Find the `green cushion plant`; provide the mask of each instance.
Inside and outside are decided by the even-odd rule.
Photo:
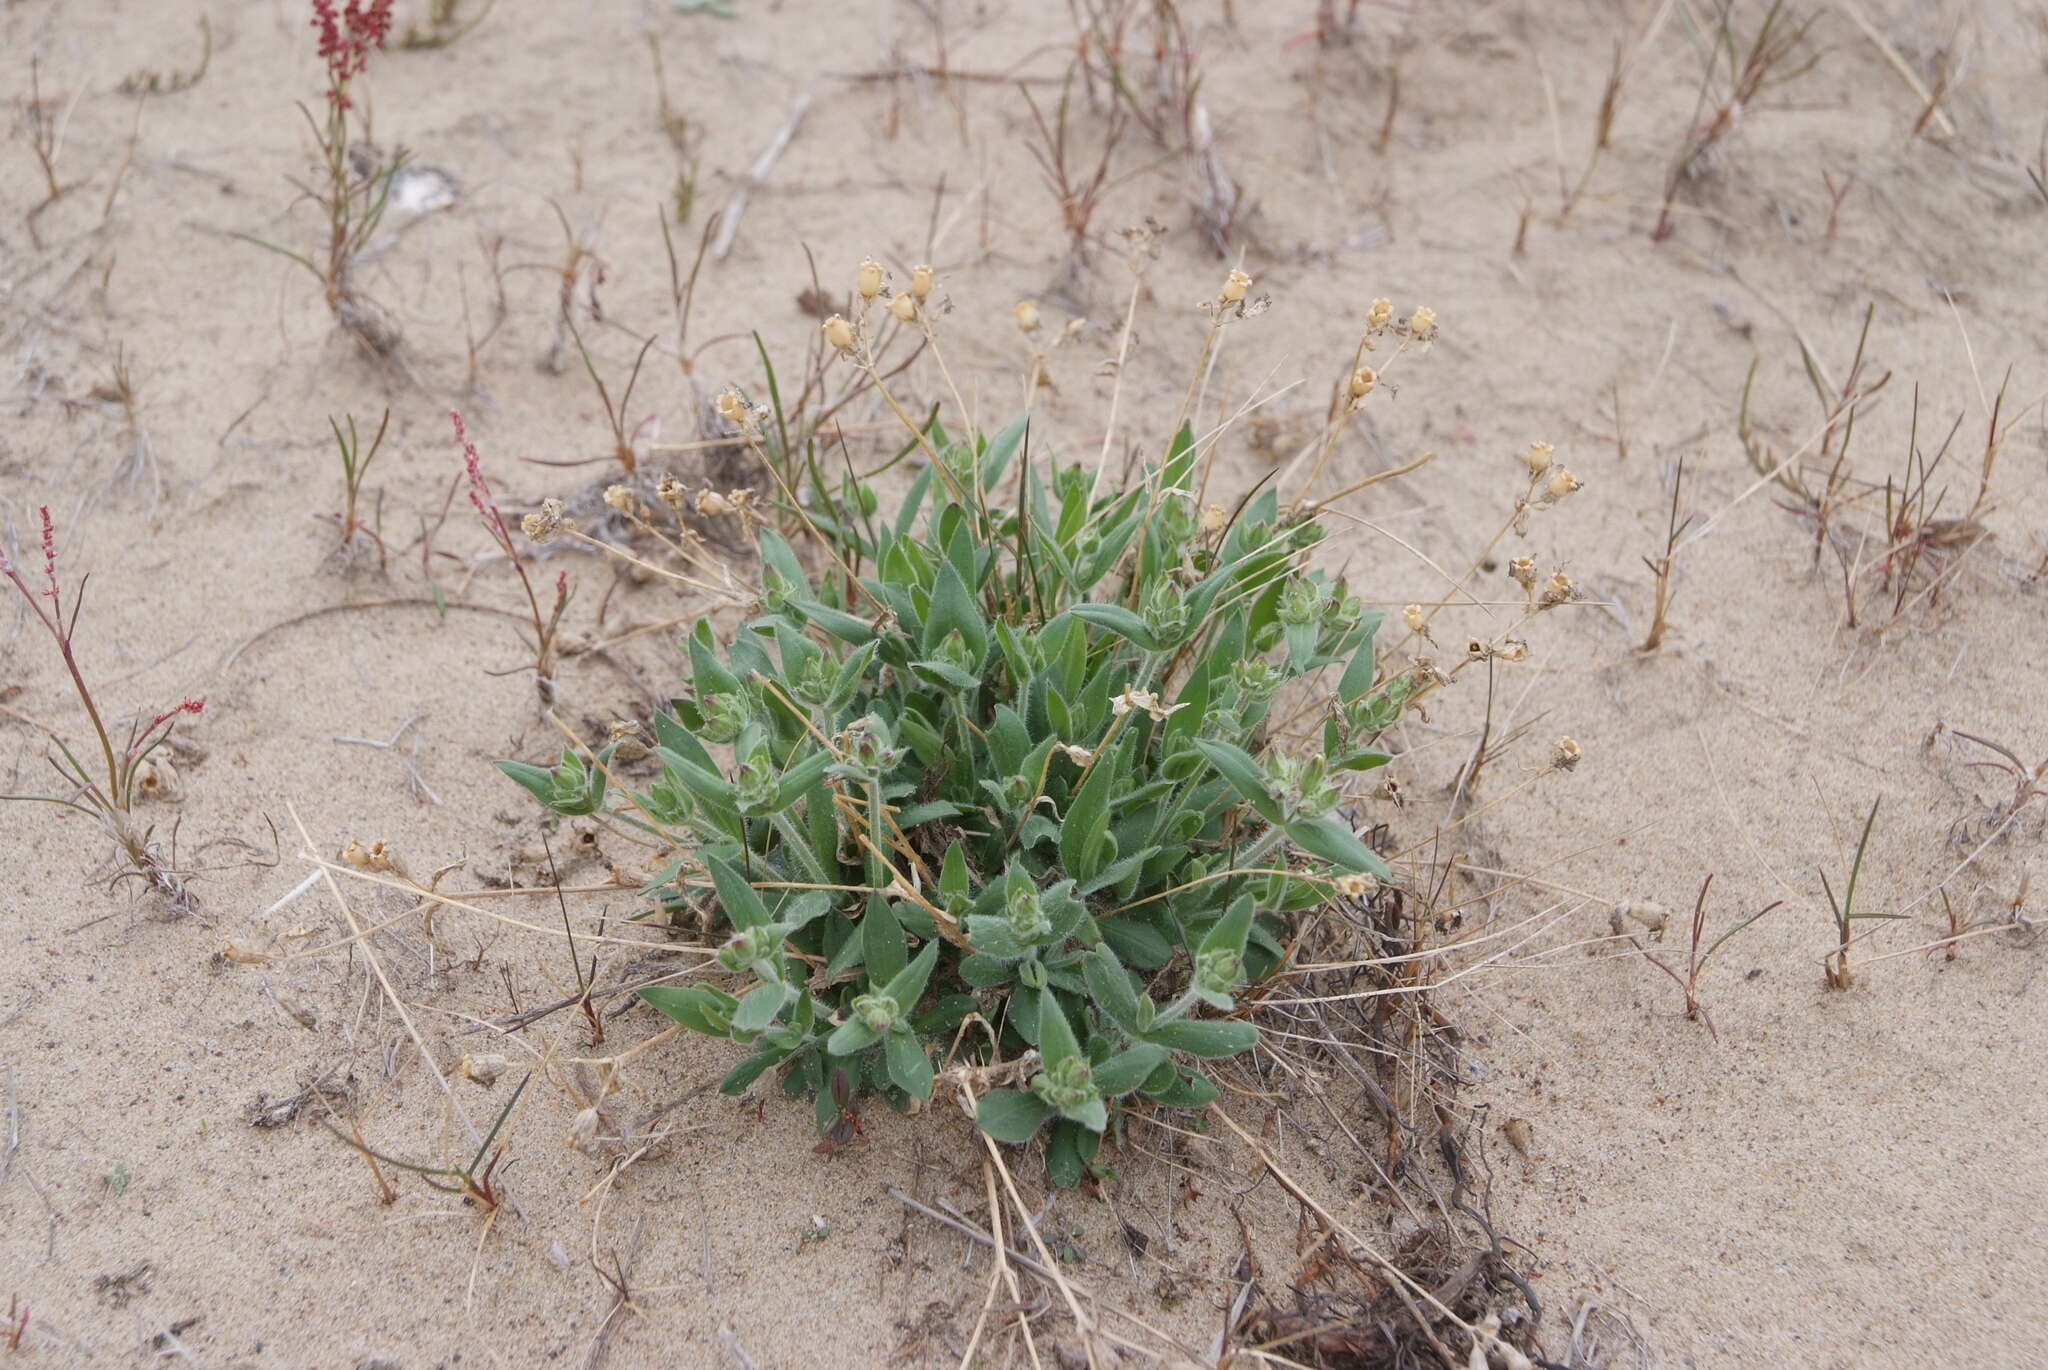
[[[1242,988],[1281,969],[1296,921],[1388,870],[1338,815],[1343,777],[1387,762],[1376,740],[1399,716],[1413,677],[1378,678],[1372,644],[1380,617],[1306,563],[1324,528],[1264,491],[1228,515],[1195,507],[1195,446],[1184,427],[1161,462],[1126,489],[1102,489],[1087,468],[1030,462],[1024,418],[992,436],[953,441],[932,421],[918,442],[935,455],[887,517],[871,489],[850,479],[784,516],[816,538],[815,567],[772,528],[758,533],[763,582],[756,612],[721,652],[706,621],[685,640],[691,688],[654,720],[660,776],[636,793],[571,756],[555,771],[501,762],[511,776],[560,813],[604,812],[673,846],[674,858],[646,892],[672,913],[709,886],[728,984],[648,987],[642,997],[678,1022],[746,1049],[723,1083],[734,1094],[774,1070],[786,1094],[811,1096],[824,1129],[865,1089],[903,1108],[932,1094],[936,1065],[1025,1061],[1015,1089],[993,1089],[977,1103],[982,1129],[1013,1144],[1045,1132],[1052,1178],[1077,1183],[1122,1106],[1201,1107],[1219,1092],[1200,1064],[1252,1049],[1258,1031],[1235,1013]],[[1287,690],[1285,741],[1272,710]]]

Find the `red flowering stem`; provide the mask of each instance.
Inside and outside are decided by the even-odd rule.
[[[45,572],[49,584],[40,596],[30,588],[4,554],[0,552],[0,573],[14,584],[54,640],[100,744],[107,772],[107,784],[119,792],[119,769],[111,740],[77,662],[72,646],[71,627],[62,619],[61,588],[56,577],[56,556],[54,526],[48,506],[40,508]],[[47,613],[39,601],[42,596],[51,599],[51,608]],[[81,775],[80,779],[96,791],[89,776]]]
[[[566,571],[558,578],[556,608],[552,618],[544,618],[523,560],[508,530],[482,471],[478,449],[467,433],[460,411],[451,409],[449,413],[454,427],[455,436],[464,456],[470,499],[494,540],[506,554],[517,573],[528,601],[536,635],[536,672],[544,683],[548,675],[549,659],[556,624],[567,604]]]

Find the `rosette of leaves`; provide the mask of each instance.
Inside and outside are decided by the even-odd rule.
[[[1094,1164],[1102,1136],[1133,1101],[1193,1109],[1218,1094],[1202,1064],[1251,1049],[1258,1032],[1235,1014],[1241,989],[1279,970],[1295,921],[1323,905],[1339,877],[1389,873],[1339,815],[1341,777],[1388,761],[1376,744],[1413,690],[1410,676],[1380,677],[1371,644],[1380,617],[1305,563],[1323,532],[1313,518],[1284,516],[1269,491],[1205,532],[1191,497],[1195,453],[1187,430],[1131,489],[1098,491],[1088,469],[1019,460],[1027,429],[1022,419],[993,437],[951,442],[935,421],[925,434],[937,454],[888,516],[864,484],[811,489],[803,521],[828,543],[815,571],[782,535],[764,528],[759,609],[722,651],[704,622],[684,642],[690,685],[654,723],[660,772],[643,790],[603,789],[600,764],[506,770],[557,811],[604,813],[673,847],[675,857],[643,893],[662,911],[711,898],[728,983],[651,987],[642,996],[677,1021],[745,1048],[723,1085],[736,1094],[772,1070],[786,1094],[811,1097],[823,1129],[863,1090],[903,1107],[930,1094],[938,1064],[1028,1060],[1022,1088],[988,1093],[978,1115],[990,1136],[1018,1144],[1044,1133],[1052,1177],[1072,1185]],[[1281,746],[1268,731],[1276,698],[1319,712]]]

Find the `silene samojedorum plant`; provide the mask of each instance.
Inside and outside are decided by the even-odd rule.
[[[642,989],[648,1003],[688,1027],[747,1049],[722,1084],[736,1095],[772,1069],[787,1095],[812,1097],[820,1129],[831,1128],[863,1090],[902,1108],[932,1095],[937,1061],[1007,1084],[978,1098],[978,1125],[994,1139],[1021,1144],[1044,1130],[1051,1177],[1075,1185],[1131,1101],[1197,1109],[1219,1095],[1202,1065],[1254,1047],[1239,995],[1283,968],[1297,924],[1339,892],[1358,894],[1389,870],[1338,815],[1342,776],[1386,763],[1376,743],[1419,687],[1412,673],[1378,679],[1372,641],[1381,617],[1305,563],[1325,532],[1311,513],[1283,510],[1270,489],[1229,515],[1195,507],[1196,451],[1187,427],[1129,489],[1101,489],[1087,468],[1029,462],[1025,418],[992,436],[952,440],[933,417],[913,443],[933,455],[892,515],[852,476],[782,513],[817,535],[823,568],[816,576],[781,533],[759,531],[763,584],[756,611],[722,652],[705,620],[684,642],[691,686],[654,720],[660,774],[641,792],[610,783],[610,749],[550,769],[506,760],[499,767],[558,814],[604,814],[674,849],[644,893],[675,922],[708,885],[732,990],[707,983]],[[1288,686],[1291,712],[1308,700],[1317,716],[1282,732],[1272,711]]]
[[[68,605],[57,572],[56,534],[49,507],[39,509],[44,586],[33,589],[0,543],[0,578],[10,582],[55,646],[93,731],[98,754],[88,764],[53,730],[48,733],[56,753],[48,758],[66,787],[60,794],[0,794],[0,800],[48,803],[96,820],[114,843],[123,863],[114,880],[133,878],[181,908],[189,897],[172,857],[167,857],[153,840],[152,829],[135,816],[136,800],[157,781],[151,755],[168,742],[180,718],[202,714],[204,700],[190,697],[166,711],[135,721],[120,742],[103,718],[75,654],[76,629],[88,578],[81,579]]]

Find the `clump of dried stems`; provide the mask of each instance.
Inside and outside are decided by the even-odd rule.
[[[1662,204],[1651,239],[1662,242],[1676,230],[1674,210],[1681,187],[1703,178],[1719,160],[1725,142],[1746,115],[1753,114],[1764,94],[1800,79],[1816,66],[1823,54],[1818,49],[1798,58],[1816,17],[1796,15],[1783,0],[1772,0],[1757,28],[1745,42],[1736,31],[1736,0],[1720,0],[1711,32],[1704,36],[1707,52],[1692,122],[1668,171]]]

